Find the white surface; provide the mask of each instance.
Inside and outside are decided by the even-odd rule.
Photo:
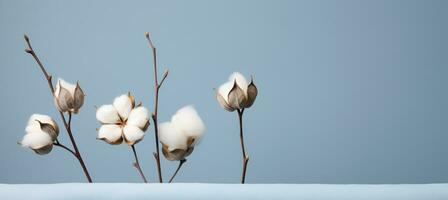
[[[330,199],[357,200],[380,200],[384,199],[393,200],[399,200],[403,199],[408,200],[444,200],[448,199],[448,184],[415,184],[393,185],[340,185],[318,184],[248,184],[244,185],[236,184],[212,184],[190,183],[158,184],[112,183],[96,183],[92,184],[80,183],[64,183],[62,184],[18,184],[14,185],[4,184],[0,184],[0,199],[29,199],[33,200],[42,199],[150,199],[289,199],[312,200]]]

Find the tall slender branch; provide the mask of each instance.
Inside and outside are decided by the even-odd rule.
[[[241,183],[244,184],[245,182],[246,173],[248,161],[249,161],[249,156],[246,154],[244,142],[243,127],[243,123],[242,119],[243,119],[244,108],[242,109],[237,109],[238,116],[239,120],[240,130],[240,139],[242,151],[243,161],[243,166],[241,179]]]
[[[140,166],[140,165],[137,154],[135,148],[134,144],[133,146],[132,144],[131,146],[135,159],[135,163],[134,161],[133,165],[138,171],[140,175],[144,182],[144,183],[148,183],[148,182]]]
[[[59,111],[60,116],[63,122],[65,128],[68,134],[73,147],[74,151],[71,151],[77,159],[79,162],[87,179],[89,183],[92,183],[92,180],[84,162],[77,146],[71,130],[70,124],[71,123],[71,113],[69,113],[69,124],[67,121],[63,113]],[[54,98],[54,92],[55,90],[52,83],[52,76],[48,74],[48,73],[36,54],[30,43],[29,37],[25,34],[24,37],[28,47],[28,48],[24,50],[31,55],[35,60],[39,66],[47,81],[51,92],[51,94]],[[57,146],[59,146],[68,150],[68,148],[66,148],[62,147],[59,142]]]
[[[151,40],[148,31],[147,33],[146,31],[145,36],[147,39],[150,47],[152,51],[153,62],[154,78],[154,83],[155,98],[154,103],[155,101],[154,112],[152,113],[152,117],[154,124],[155,133],[156,152],[153,153],[155,160],[156,160],[158,173],[159,181],[161,183],[163,182],[161,166],[160,160],[160,156],[158,132],[158,102],[159,90],[163,82],[168,74],[167,70],[164,75],[161,83],[159,84],[158,80],[157,63],[157,56],[156,49],[153,44]]]
[[[182,166],[187,160],[185,159],[183,159],[179,161],[179,164],[176,170],[172,176],[169,181],[169,183],[171,183],[175,177]]]

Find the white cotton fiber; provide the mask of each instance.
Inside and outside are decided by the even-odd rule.
[[[237,84],[242,90],[243,90],[246,95],[247,93],[247,91],[248,83],[244,76],[240,73],[239,72],[235,72],[231,74],[229,78],[229,82],[234,83],[235,79]]]
[[[148,111],[145,107],[141,106],[135,108],[130,112],[129,117],[127,123],[127,125],[131,125],[139,127],[141,129],[143,129],[149,120]]]
[[[181,149],[186,150],[187,148],[187,138],[178,127],[177,127],[170,122],[160,123],[158,129],[160,142],[168,146],[169,147],[169,151],[171,151],[175,149]]]
[[[138,127],[130,125],[126,125],[123,129],[123,134],[125,138],[127,143],[130,145],[132,145],[139,141],[143,139],[144,135],[144,132]]]
[[[53,120],[50,116],[39,114],[35,114],[31,115],[28,121],[28,126],[35,126],[40,127],[38,120],[39,121],[42,123],[45,123],[50,124],[54,126],[56,126],[55,122]]]
[[[218,88],[218,93],[222,96],[227,103],[228,103],[228,95],[230,92],[232,88],[234,83],[232,82],[227,82],[223,84]]]
[[[56,130],[56,131],[58,135],[59,129],[56,123],[50,116],[39,114],[34,114],[32,115],[31,115],[28,121],[27,127],[25,129],[26,132],[29,133],[34,132],[38,132],[42,131],[41,127],[39,123],[39,122],[52,125]]]
[[[114,99],[113,105],[116,109],[118,113],[121,117],[125,121],[128,117],[132,109],[132,104],[131,100],[127,94],[124,94],[119,96]]]
[[[195,138],[195,141],[199,141],[205,130],[205,126],[202,120],[195,109],[192,105],[190,105],[182,108],[177,111],[175,115],[173,115],[171,119],[171,123],[177,127],[182,130],[182,132],[188,137],[186,138],[191,137]]]
[[[118,125],[102,125],[98,131],[98,138],[100,139],[104,139],[108,142],[112,143],[118,140],[122,137],[122,128]]]
[[[42,147],[46,146],[53,143],[53,141],[49,134],[46,133],[42,131],[38,131],[36,132],[32,132],[25,134],[25,135],[20,143],[23,147],[28,147],[32,149],[38,149]]]
[[[71,95],[74,95],[74,92],[76,88],[76,85],[75,84],[71,84],[60,78],[58,78],[58,79],[55,90],[55,96],[58,97],[59,93],[60,87],[62,87],[68,90]]]
[[[117,111],[113,105],[101,105],[103,106],[99,107],[96,113],[96,119],[103,123],[115,123],[119,122],[120,119]]]

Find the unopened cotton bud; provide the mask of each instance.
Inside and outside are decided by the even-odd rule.
[[[237,109],[248,108],[252,106],[257,96],[258,92],[257,88],[254,83],[252,79],[249,85],[243,75],[237,72],[235,72],[229,77],[229,81],[221,85],[216,92],[216,96],[217,100],[222,107],[226,110],[231,112]]]
[[[78,82],[76,85],[68,83],[62,79],[58,79],[58,80],[54,94],[56,107],[57,107],[59,111],[63,112],[67,112],[78,113],[79,110],[82,106],[84,102],[84,97],[85,95]]]

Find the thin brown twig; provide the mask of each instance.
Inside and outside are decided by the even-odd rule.
[[[148,182],[140,166],[140,165],[137,154],[135,148],[134,144],[133,146],[132,144],[131,146],[135,159],[135,163],[134,161],[133,165],[138,171],[140,175],[144,182],[144,183],[148,183]]]
[[[237,109],[238,116],[239,120],[240,130],[240,139],[242,151],[243,161],[243,167],[241,179],[241,183],[244,184],[245,182],[246,173],[248,161],[249,161],[249,157],[246,153],[245,149],[243,131],[243,123],[242,119],[243,119],[244,108],[242,109]]]
[[[76,153],[74,151],[62,144],[57,140],[53,143],[53,145],[58,146],[68,151],[76,157]]]
[[[175,177],[182,166],[187,160],[185,159],[183,159],[179,161],[179,164],[176,170],[172,176],[169,181],[169,183],[171,183]]]
[[[89,183],[92,183],[92,180],[84,162],[80,153],[77,146],[71,130],[70,124],[71,122],[71,113],[69,113],[69,121],[70,123],[68,123],[64,115],[60,110],[59,112],[60,116],[63,122],[65,128],[69,136],[71,142],[74,149],[75,150],[70,152],[74,152],[74,156],[77,158]],[[25,51],[30,54],[31,54],[39,66],[45,77],[48,83],[51,93],[51,94],[54,98],[54,92],[55,90],[52,83],[52,76],[48,74],[44,66],[36,54],[30,43],[29,37],[25,34],[24,37],[28,47]]]
[[[158,173],[159,181],[161,183],[163,182],[161,166],[160,159],[159,140],[158,135],[158,118],[157,120],[158,112],[158,101],[159,91],[161,84],[160,85],[158,81],[157,64],[157,56],[156,49],[153,44],[149,36],[149,33],[145,33],[145,35],[148,41],[150,47],[152,51],[153,61],[154,73],[154,77],[155,85],[154,83],[155,97],[155,101],[154,112],[152,113],[152,117],[154,124],[155,133],[156,152],[153,153],[155,160],[156,160]],[[165,80],[167,73],[166,74],[162,80]]]

